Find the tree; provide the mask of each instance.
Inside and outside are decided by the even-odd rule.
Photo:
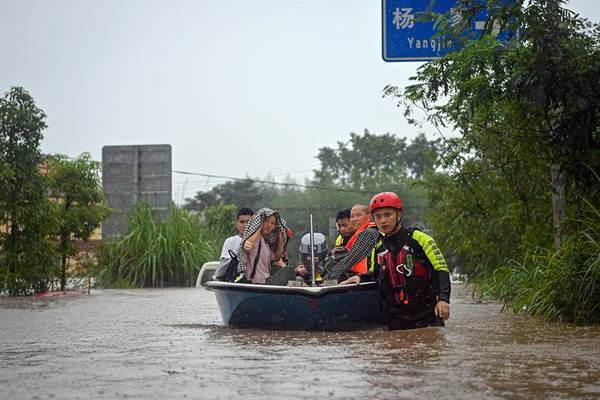
[[[219,204],[215,206],[204,208],[202,215],[202,221],[203,225],[208,231],[221,238],[224,239],[237,233],[236,222],[236,217],[237,209],[235,205],[230,204],[228,205]]]
[[[214,187],[209,191],[199,192],[191,199],[187,198],[184,208],[197,211],[201,211],[208,207],[216,206],[219,204],[232,204],[239,208],[243,207],[258,208],[268,206],[274,190],[263,185],[258,184],[249,179],[247,180],[236,180],[223,183]]]
[[[351,132],[348,142],[338,142],[336,149],[328,147],[320,148],[317,157],[321,162],[321,169],[315,171],[315,184],[322,186],[335,187],[347,190],[355,190],[361,203],[367,203],[375,193],[383,191],[395,191],[402,197],[407,208],[406,223],[424,222],[424,212],[426,203],[425,190],[420,184],[420,178],[426,173],[432,170],[437,159],[438,141],[428,141],[424,134],[420,134],[407,146],[407,138],[400,138],[393,134],[375,135],[366,130],[362,136]],[[342,202],[348,207],[355,203]],[[325,193],[321,196],[328,197],[332,196]],[[409,178],[410,172],[415,178]]]
[[[401,155],[406,151],[406,138],[399,138],[393,134],[373,135],[366,128],[363,134],[350,133],[350,138],[348,142],[338,142],[336,149],[328,147],[320,148],[317,158],[321,163],[321,169],[314,172],[316,181],[322,184],[332,182],[343,187],[359,190],[364,190],[372,188],[374,182],[389,183],[397,182],[405,179],[407,175],[407,162]]]
[[[58,251],[61,257],[60,272],[60,289],[65,290],[67,261],[77,254],[76,240],[87,242],[95,229],[99,228],[101,224],[108,216],[110,212],[104,203],[104,198],[99,175],[100,164],[92,160],[89,153],[84,153],[77,158],[72,160],[62,155],[56,155],[48,158],[48,175],[51,196],[58,200],[55,205],[57,210],[58,222],[55,233],[59,240]]]
[[[422,179],[427,171],[433,171],[438,158],[440,140],[436,140],[432,141],[428,140],[424,133],[419,133],[412,141],[410,145],[408,145],[402,156],[406,163],[408,168],[412,173],[413,178],[418,179]]]
[[[562,244],[562,227],[566,213],[566,196],[567,180],[572,180],[575,185],[588,181],[582,173],[580,162],[598,164],[600,138],[598,131],[600,119],[600,52],[598,30],[590,36],[581,30],[585,26],[583,21],[569,17],[569,13],[561,7],[563,0],[539,0],[534,2],[520,15],[527,27],[523,40],[516,76],[511,79],[511,95],[522,98],[520,107],[528,107],[527,111],[517,108],[519,116],[527,118],[539,132],[541,146],[551,163],[550,173],[553,196],[554,243],[557,248]]]
[[[317,157],[321,163],[321,169],[314,172],[316,181],[320,183],[334,183],[344,187],[360,190],[370,189],[375,186],[392,185],[405,180],[410,172],[415,179],[420,179],[426,171],[432,170],[437,159],[439,141],[429,141],[423,132],[415,137],[411,143],[407,145],[407,139],[388,133],[381,135],[372,134],[366,128],[362,136],[351,132],[349,142],[338,142],[336,149],[328,147],[320,148]]]
[[[569,17],[562,0],[533,0],[525,8],[522,1],[498,6],[499,1],[491,0],[487,4],[491,14],[487,32],[481,39],[468,44],[463,49],[421,67],[414,79],[416,83],[410,86],[401,95],[392,87],[386,89],[386,93],[400,95],[406,103],[409,115],[413,104],[426,111],[429,120],[439,127],[449,125],[462,134],[460,140],[449,143],[446,149],[445,165],[459,172],[468,160],[484,160],[491,169],[498,170],[518,184],[513,189],[527,208],[529,200],[527,184],[516,182],[521,170],[533,172],[541,167],[545,168],[547,187],[551,189],[555,246],[559,247],[562,241],[564,219],[566,214],[567,189],[581,190],[594,198],[599,193],[589,169],[598,171],[600,156],[600,37],[598,28],[578,18]],[[508,43],[499,42],[490,32],[495,23],[514,30],[521,28],[521,36]],[[474,14],[473,7],[465,7],[466,21]]]
[[[0,288],[7,290],[11,295],[44,289],[47,283],[53,262],[53,247],[47,236],[52,232],[54,219],[52,213],[52,207],[47,198],[47,186],[45,178],[40,174],[43,159],[40,150],[40,143],[43,137],[42,132],[45,127],[45,113],[37,107],[31,95],[21,87],[14,87],[0,99],[0,188],[0,233]]]

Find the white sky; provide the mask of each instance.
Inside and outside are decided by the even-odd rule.
[[[388,84],[405,85],[421,63],[385,63],[381,57],[381,0],[313,0],[309,1],[237,0],[195,0],[183,1],[119,0],[94,1],[72,0],[0,0],[0,93],[16,85],[26,87],[49,117],[42,148],[44,153],[61,153],[74,156],[86,151],[100,161],[103,145],[170,143],[173,148],[173,169],[240,177],[273,175],[276,180],[283,180],[286,174],[301,180],[319,165],[315,157],[319,148],[347,140],[350,132],[361,133],[365,127],[375,133],[391,132],[412,138],[417,132],[405,122],[402,113],[391,99],[382,99],[382,88]],[[224,180],[174,175],[173,196],[179,201]],[[600,19],[597,0],[571,0],[567,7],[596,22]]]

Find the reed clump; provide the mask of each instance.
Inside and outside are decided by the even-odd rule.
[[[128,220],[128,230],[124,235],[114,240],[103,243],[99,252],[97,277],[100,285],[107,287],[146,287],[193,286],[198,272],[204,262],[218,259],[222,242],[227,233],[224,228],[207,222],[200,216],[173,206],[168,217],[162,218],[146,204],[139,204],[132,211]]]
[[[475,284],[481,289],[482,293],[502,301],[505,308],[510,308],[516,313],[523,313],[549,320],[569,322],[585,325],[600,323],[600,211],[587,202],[590,210],[584,219],[570,221],[572,226],[576,228],[574,233],[569,236],[557,251],[544,248],[536,248],[526,253],[522,261],[514,261],[476,280]]]

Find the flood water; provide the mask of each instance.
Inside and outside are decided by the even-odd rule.
[[[234,398],[257,399],[492,399],[600,399],[600,327],[586,328],[544,322],[500,312],[501,307],[494,303],[479,302],[464,294],[460,287],[455,287],[450,320],[445,328],[429,328],[411,331],[388,331],[379,328],[350,332],[311,332],[240,329],[223,326],[213,293],[200,289],[96,290],[92,294],[56,300],[4,299],[0,302],[0,399],[177,398],[224,399]]]

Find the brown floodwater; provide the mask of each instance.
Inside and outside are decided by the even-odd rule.
[[[213,294],[203,289],[96,290],[89,296],[50,300],[0,299],[0,399],[179,398],[226,399],[232,398],[265,399],[509,399],[600,399],[600,329],[549,323],[501,312],[500,304],[479,301],[463,294],[460,286],[454,288],[452,315],[445,328],[429,328],[411,331],[387,331],[381,328],[349,332],[313,332],[242,329],[223,326]]]

